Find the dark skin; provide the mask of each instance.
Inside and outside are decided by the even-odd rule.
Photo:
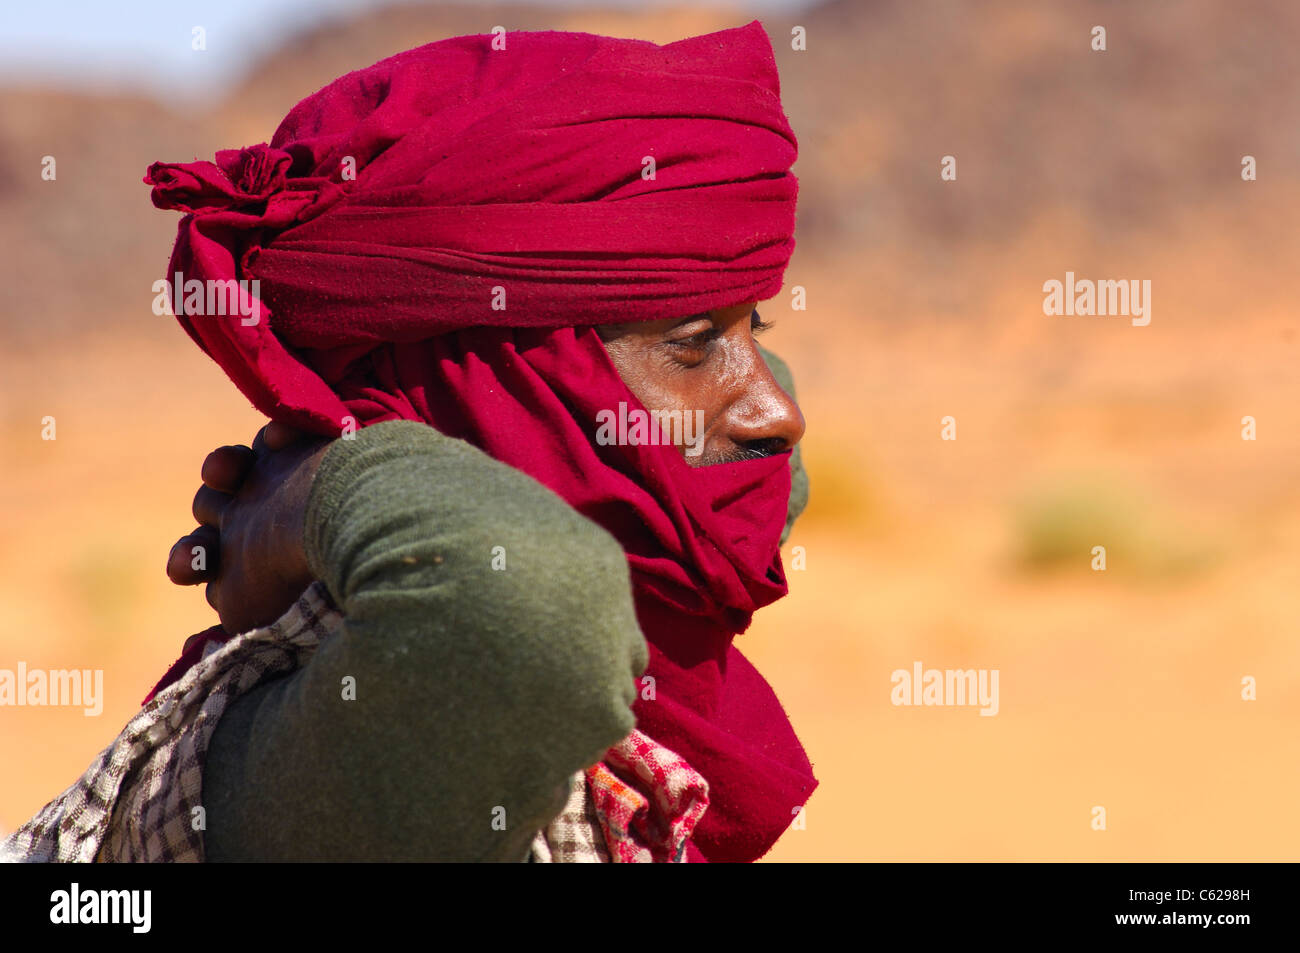
[[[238,633],[276,621],[313,580],[303,548],[304,511],[316,471],[331,442],[273,422],[261,430],[251,445],[219,447],[206,457],[192,511],[200,527],[174,544],[167,563],[167,576],[178,585],[207,584],[206,596],[227,632]],[[777,384],[757,348],[754,335],[765,329],[752,301],[682,318],[597,327],[614,368],[644,407],[657,410],[704,411],[703,451],[698,456],[683,455],[692,466],[706,466],[780,453],[793,448],[804,434],[804,419],[791,397]],[[207,568],[193,569],[194,547],[204,547]]]

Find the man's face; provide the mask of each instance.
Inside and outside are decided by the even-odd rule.
[[[764,329],[754,301],[683,318],[596,327],[611,361],[630,390],[648,410],[689,413],[703,412],[702,449],[695,455],[682,451],[691,466],[705,466],[784,452],[797,444],[806,429],[803,418],[792,398],[777,384],[756,346],[754,335]]]

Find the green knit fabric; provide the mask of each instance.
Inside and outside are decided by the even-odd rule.
[[[593,763],[636,725],[630,708],[649,655],[634,615],[626,557],[615,539],[532,478],[418,422],[396,421],[374,425],[334,444],[324,457],[306,511],[306,549],[311,570],[324,582],[346,618],[343,635],[325,641],[307,665],[232,702],[213,735],[205,767],[206,851],[210,860],[523,860],[533,836],[564,806],[572,773]],[[343,677],[355,678],[356,700],[343,700]],[[492,569],[494,553],[505,558],[505,570]],[[506,830],[493,829],[503,808]]]
[[[792,485],[787,520],[779,542],[784,545],[792,530],[795,521],[807,505],[809,494],[809,481],[808,476],[802,465],[800,445],[796,444],[791,457]],[[759,345],[758,350],[765,360],[775,380],[792,398],[796,397],[792,374],[783,359]]]

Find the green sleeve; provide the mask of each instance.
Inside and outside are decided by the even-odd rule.
[[[809,494],[809,480],[806,472],[802,466],[800,445],[796,445],[791,456],[792,485],[786,524],[780,539],[782,546],[786,542],[795,521],[807,505]],[[786,363],[778,356],[759,345],[759,350],[777,383],[790,395],[792,399],[796,397],[792,375]]]
[[[343,631],[323,643],[307,665],[234,701],[214,731],[205,766],[206,849],[209,860],[524,860],[534,835],[564,807],[571,774],[595,762],[636,725],[630,708],[649,657],[635,618],[625,555],[615,539],[532,478],[420,423],[397,421],[374,425],[333,445],[323,458],[306,511],[305,538],[309,564],[345,615]],[[355,700],[343,700],[343,677],[355,678]]]

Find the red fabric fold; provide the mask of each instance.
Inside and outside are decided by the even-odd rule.
[[[151,166],[155,205],[187,210],[167,272],[190,278],[250,281],[241,298],[251,318],[178,312],[181,325],[266,415],[324,434],[392,419],[421,420],[533,476],[618,539],[627,554],[639,621],[650,645],[654,694],[634,705],[639,727],[655,741],[680,754],[708,780],[712,799],[687,853],[695,859],[752,861],[770,848],[816,785],[808,760],[771,688],[730,643],[756,611],[787,592],[778,549],[790,491],[789,454],[693,469],[672,446],[606,446],[595,443],[598,411],[639,405],[611,363],[592,325],[683,316],[778,294],[793,245],[796,141],[782,110],[771,44],[756,20],[743,27],[665,45],[560,32],[507,34],[505,50],[493,50],[491,36],[459,37],[412,50],[341,78],[295,106],[267,145],[220,153],[217,162]]]

